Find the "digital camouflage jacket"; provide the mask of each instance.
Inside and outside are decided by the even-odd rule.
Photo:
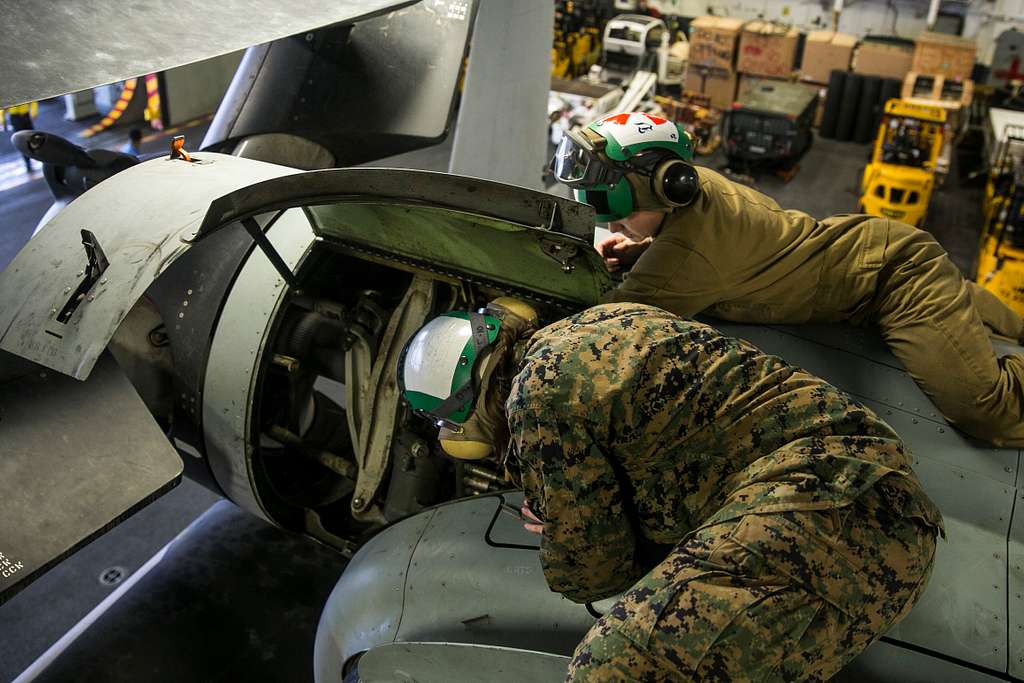
[[[650,569],[639,549],[646,544],[676,544],[701,527],[754,513],[841,508],[874,486],[895,513],[941,528],[941,514],[924,493],[910,467],[910,456],[896,433],[872,412],[826,382],[708,326],[639,304],[602,304],[540,330],[532,338],[506,404],[512,441],[508,458],[509,471],[520,478],[533,510],[545,521],[540,558],[550,588],[579,603],[620,593]]]

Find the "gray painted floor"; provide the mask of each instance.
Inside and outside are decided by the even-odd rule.
[[[104,583],[100,578],[114,567],[125,580],[220,497],[185,479],[179,486],[57,566],[0,607],[0,621],[4,637],[0,639],[0,681],[11,681],[117,588],[117,584]]]
[[[176,489],[75,555],[0,608],[4,638],[0,639],[0,680],[11,680],[114,589],[100,582],[100,575],[113,566],[121,567],[127,577],[217,500],[217,496],[186,480]],[[859,171],[866,159],[867,147],[819,139],[802,161],[800,171],[789,184],[772,177],[761,178],[755,186],[776,198],[783,206],[803,209],[818,217],[852,211],[857,203],[856,187]],[[928,226],[948,249],[955,262],[966,272],[974,256],[980,219],[980,193],[949,185],[937,193]],[[5,266],[31,234],[33,226],[49,205],[48,192],[39,177],[0,192],[0,270]],[[373,166],[396,166],[440,170],[447,168],[450,144],[376,162]],[[44,103],[38,127],[68,133],[73,127],[60,119],[60,107],[55,103]],[[4,136],[0,136],[0,168],[14,174],[19,160]],[[95,142],[120,146],[123,130]],[[716,168],[724,163],[718,155],[697,162]],[[143,151],[161,151],[167,144],[162,140],[147,144]],[[214,576],[221,589],[231,586],[231,576]],[[269,552],[254,555],[269,563],[283,561]],[[216,637],[195,624],[196,638]],[[189,131],[188,140],[202,140],[202,131]],[[225,568],[210,566],[207,571],[215,574]],[[176,680],[171,676],[149,680]]]

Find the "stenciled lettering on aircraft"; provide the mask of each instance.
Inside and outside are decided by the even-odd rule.
[[[7,578],[11,577],[24,568],[23,562],[13,560],[2,552],[0,552],[0,578]]]
[[[529,566],[506,566],[504,571],[508,574],[515,576],[530,576],[533,572],[533,568]]]

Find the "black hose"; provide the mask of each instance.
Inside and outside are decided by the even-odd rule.
[[[287,347],[289,355],[296,358],[305,358],[313,344],[314,339],[322,318],[319,314],[312,312],[302,314],[289,334]]]

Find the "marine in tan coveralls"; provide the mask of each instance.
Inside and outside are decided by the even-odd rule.
[[[970,434],[1002,446],[1024,447],[1024,356],[997,357],[986,328],[1017,341],[1024,337],[1024,321],[992,294],[965,279],[931,234],[899,222],[865,215],[838,215],[819,221],[802,212],[783,209],[772,199],[706,168],[697,168],[702,189],[695,203],[666,215],[646,210],[609,225],[633,240],[616,236],[601,247],[613,267],[641,252],[622,284],[606,300],[643,302],[688,318],[702,311],[730,321],[756,323],[852,322],[857,325],[877,325],[889,347],[949,421]],[[649,245],[638,241],[654,236]]]
[[[769,197],[728,180],[710,170],[691,166],[692,145],[688,135],[676,124],[659,117],[637,112],[610,116],[566,133],[552,161],[552,174],[597,211],[597,218],[622,233],[599,246],[611,268],[621,268],[636,260],[624,283],[606,300],[648,303],[688,318],[703,311],[731,321],[757,323],[851,322],[858,325],[877,325],[893,352],[945,416],[966,432],[999,445],[1024,447],[1024,356],[997,357],[985,326],[1017,342],[1024,336],[1024,321],[994,296],[964,279],[931,234],[892,220],[861,215],[839,215],[820,221],[800,211],[784,210]]]
[[[638,680],[779,681],[826,680],[904,616],[920,596],[930,572],[941,517],[911,471],[909,455],[896,433],[872,412],[826,382],[699,323],[634,303],[598,306],[538,331],[530,340],[506,403],[512,446],[506,463],[521,481],[542,529],[541,561],[550,588],[579,603],[627,592],[587,635],[574,654],[568,679],[579,681]],[[657,545],[672,547],[667,556],[651,568]]]

